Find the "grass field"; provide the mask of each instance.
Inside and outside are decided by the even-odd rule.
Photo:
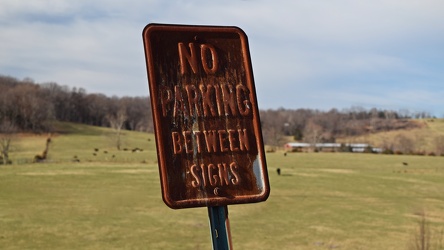
[[[173,210],[164,205],[161,196],[153,136],[145,133],[129,132],[125,134],[126,148],[140,147],[143,152],[116,151],[108,139],[110,131],[97,128],[82,127],[77,134],[61,134],[53,138],[49,163],[33,164],[24,161],[44,146],[45,136],[25,137],[16,142],[16,151],[11,156],[13,160],[21,159],[22,164],[0,166],[0,249],[212,249],[206,208]],[[434,249],[444,249],[444,157],[332,153],[292,153],[285,155],[281,152],[266,154],[270,176],[271,194],[267,202],[229,206],[232,240],[234,249],[410,249],[418,235],[419,221],[424,217],[431,236],[429,241]],[[81,162],[70,162],[75,154]],[[97,146],[101,155],[92,155]],[[276,173],[276,168],[280,168],[282,173],[279,177]]]

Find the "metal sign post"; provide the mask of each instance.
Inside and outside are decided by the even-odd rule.
[[[261,129],[247,36],[240,28],[234,27],[149,24],[144,28],[143,37],[156,141],[163,201],[171,208],[176,209],[208,206],[212,237],[215,241],[214,249],[228,249],[231,244],[226,206],[232,204],[240,204],[266,201],[270,191]]]
[[[232,249],[232,246],[230,230],[228,214],[228,210],[227,206],[219,206],[215,207],[208,207],[208,212],[210,224],[211,235],[213,246],[213,250],[228,250]]]

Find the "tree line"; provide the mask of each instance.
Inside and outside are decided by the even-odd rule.
[[[384,131],[407,129],[418,127],[420,124],[412,120],[412,118],[431,118],[430,114],[426,112],[413,113],[405,110],[401,111],[381,110],[374,108],[368,110],[361,107],[353,107],[345,110],[332,109],[328,111],[323,111],[308,109],[286,109],[282,108],[275,110],[261,110],[260,114],[265,144],[273,146],[282,146],[289,137],[296,141],[301,141],[309,143],[319,143],[336,142],[336,139],[341,137],[356,136]]]
[[[149,97],[109,97],[102,94],[88,94],[85,89],[65,86],[52,82],[38,84],[28,78],[21,80],[8,76],[0,76],[0,133],[11,130],[11,126],[17,131],[51,132],[53,120],[80,123],[97,126],[111,127],[117,130],[129,130],[153,132],[153,124]],[[335,142],[336,138],[347,136],[354,136],[382,131],[412,128],[419,125],[410,118],[430,118],[431,114],[424,112],[413,113],[406,110],[397,111],[374,109],[367,110],[361,107],[354,107],[340,111],[335,108],[327,111],[308,109],[278,109],[260,110],[260,114],[264,139],[267,145],[276,146],[282,146],[285,138],[291,137],[297,141],[303,141],[311,143],[324,142]]]
[[[71,88],[67,86],[63,86],[53,82],[38,84],[32,80],[27,78],[20,80],[7,76],[0,76],[0,122],[3,124],[13,124],[18,131],[48,132],[52,132],[52,122],[56,120],[61,121],[81,123],[90,125],[99,126],[110,127],[119,119],[124,120],[121,125],[123,129],[141,131],[152,131],[153,127],[151,115],[151,109],[149,97],[109,97],[102,94],[88,94],[84,88]]]

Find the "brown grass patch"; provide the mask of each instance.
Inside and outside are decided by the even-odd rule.
[[[118,173],[134,174],[143,173],[150,173],[157,172],[157,170],[151,169],[126,169],[122,170],[114,170],[111,172]]]
[[[95,174],[90,171],[84,171],[80,170],[76,171],[71,170],[69,171],[60,171],[42,172],[30,172],[22,173],[19,175],[32,176],[49,176],[66,175],[91,175]]]
[[[354,170],[346,169],[319,169],[319,171],[330,173],[348,174],[352,174],[356,172]]]

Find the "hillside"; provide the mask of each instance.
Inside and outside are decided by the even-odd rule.
[[[51,134],[17,134],[12,137],[11,146],[9,157],[13,164],[23,164],[33,162],[36,155],[41,155],[45,149],[48,138],[51,138],[48,145],[47,162],[142,162],[156,162],[156,155],[154,135],[149,133],[132,131],[123,131],[121,137],[121,151],[116,148],[116,135],[113,129],[74,123],[64,122],[55,122],[55,132]]]
[[[10,160],[15,164],[33,163],[35,155],[41,155],[44,150],[48,137],[51,141],[48,146],[47,162],[148,162],[155,163],[157,159],[154,136],[152,133],[129,131],[123,131],[121,138],[122,142],[121,151],[116,148],[116,137],[114,129],[67,122],[55,122],[54,127],[55,132],[51,134],[17,134],[12,137],[10,153]],[[367,143],[375,147],[390,149],[399,154],[429,154],[442,155],[444,151],[444,119],[414,120],[420,125],[416,128],[374,133],[361,136],[337,138],[337,143]]]
[[[60,85],[56,83],[36,83],[29,79],[21,80],[0,74],[0,99],[2,103],[0,111],[0,133],[6,133],[10,130],[32,133],[54,132],[52,125],[54,121],[79,123],[103,127],[113,127],[117,125],[127,130],[153,132],[153,125],[150,102],[148,97],[109,97],[99,93],[88,93],[85,89]],[[301,108],[297,109],[287,109],[283,108],[260,110],[262,130],[265,143],[273,147],[282,146],[284,137],[289,136],[294,140],[316,143],[322,142],[327,143],[334,142],[339,138],[346,136],[360,136],[370,133],[417,128],[417,124],[412,122],[412,118],[421,119],[431,119],[431,114],[424,112],[398,111],[374,108],[368,109],[357,106],[340,110],[333,108],[329,110],[321,110]]]
[[[105,127],[112,127],[112,124],[116,122],[122,123],[122,127],[129,130],[142,131],[152,131],[151,112],[150,102],[148,97],[108,97],[99,93],[87,93],[85,89],[60,85],[56,83],[36,83],[27,79],[23,80],[19,80],[12,77],[4,76],[0,75],[0,99],[1,103],[0,116],[0,133],[4,131],[4,125],[12,126],[15,130],[36,133],[52,131],[52,125],[54,121],[72,122]],[[119,120],[124,118],[124,122]]]
[[[420,119],[414,121],[420,125],[416,128],[388,131],[366,134],[366,135],[351,137],[338,138],[336,142],[343,143],[367,143],[375,147],[385,148],[404,153],[430,154],[433,153],[437,155],[440,155],[444,153],[444,119]]]

